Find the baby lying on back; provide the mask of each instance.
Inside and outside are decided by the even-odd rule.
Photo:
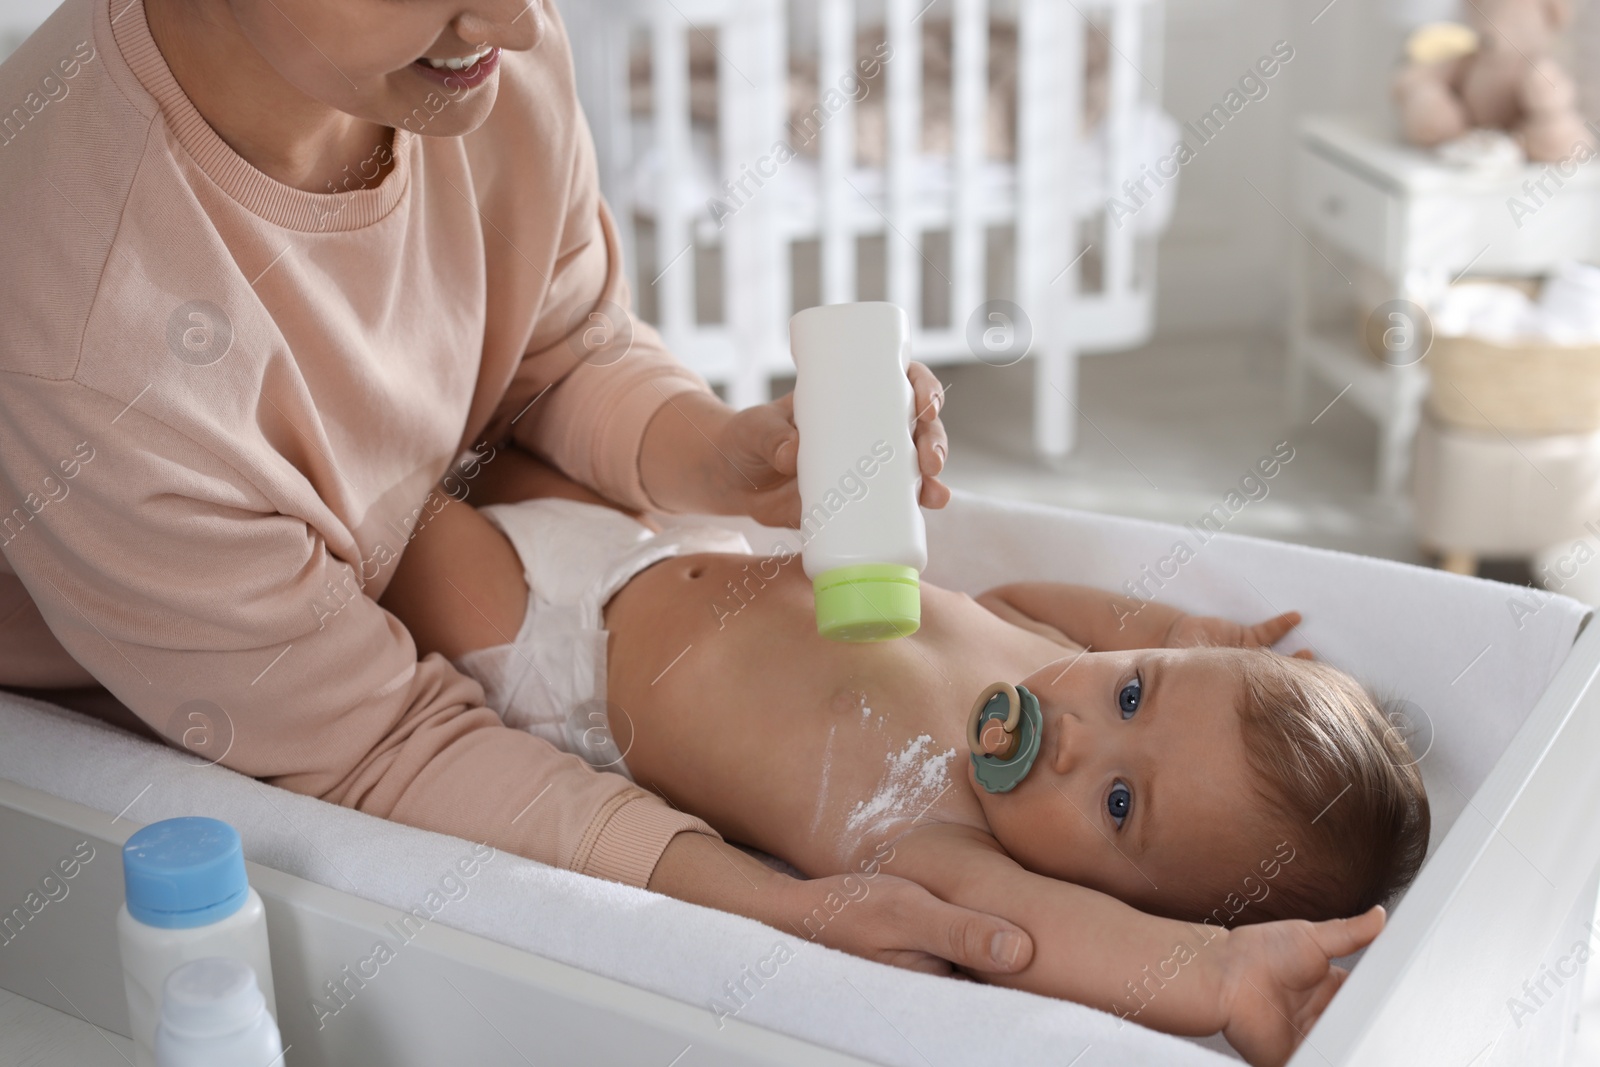
[[[1033,935],[1034,959],[1019,974],[973,976],[1079,1002],[1176,1034],[1223,1033],[1253,1063],[1281,1063],[1345,977],[1330,961],[1366,945],[1383,926],[1382,904],[1407,885],[1425,858],[1429,805],[1408,749],[1358,683],[1329,665],[1268,650],[1299,622],[1293,613],[1248,626],[1082,587],[1026,581],[970,596],[923,583],[921,628],[911,637],[869,644],[838,643],[817,635],[811,583],[795,556],[755,557],[740,534],[697,526],[657,532],[568,482],[554,491],[580,499],[542,499],[482,509],[452,503],[407,552],[384,599],[427,651],[441,651],[484,684],[488,702],[505,719],[653,790],[730,838],[780,858],[810,877],[890,871],[952,902],[1009,919]],[[1007,793],[980,786],[967,735],[975,705],[996,682],[1024,687],[1040,705],[1039,749],[1029,772]],[[815,938],[838,908],[823,900],[796,928]],[[505,591],[506,572],[524,574],[527,597]],[[495,619],[494,603],[526,605]]]

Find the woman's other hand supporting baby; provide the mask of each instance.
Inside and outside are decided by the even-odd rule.
[[[935,974],[951,974],[954,966],[977,973],[1016,972],[1031,964],[1034,944],[1023,929],[1009,921],[940,898],[920,884],[885,872],[894,865],[893,851],[856,874],[801,880],[779,873],[730,844],[700,834],[680,833],[671,840],[647,886],[665,895],[736,913],[849,953],[879,962]],[[730,868],[741,876],[727,879]]]

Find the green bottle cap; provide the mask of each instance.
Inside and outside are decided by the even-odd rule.
[[[908,636],[920,627],[920,588],[918,571],[913,567],[888,564],[865,564],[830,569],[813,580],[818,632],[829,639],[854,642],[869,642]]]

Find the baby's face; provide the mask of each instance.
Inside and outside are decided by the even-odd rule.
[[[1239,712],[1243,681],[1236,654],[1224,649],[1150,649],[1127,652],[1085,653],[1067,665],[1055,663],[1021,682],[1039,699],[1043,722],[1040,749],[1030,774],[1010,793],[990,794],[972,781],[994,836],[1011,856],[1031,871],[1105,892],[1147,912],[1180,915],[1207,911],[1224,901],[1207,902],[1204,887],[1227,883],[1272,854],[1262,800],[1251,786],[1256,776],[1246,761]]]

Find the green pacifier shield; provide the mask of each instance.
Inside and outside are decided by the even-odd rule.
[[[1017,727],[1018,749],[1010,759],[1004,760],[972,753],[971,757],[979,784],[990,793],[1008,792],[1027,776],[1039,751],[1042,717],[1036,697],[1019,684],[1016,688],[1020,701],[1021,716]],[[993,720],[1005,721],[1009,711],[1009,701],[1004,693],[996,693],[989,701],[979,719],[978,728],[980,734],[984,725]]]

